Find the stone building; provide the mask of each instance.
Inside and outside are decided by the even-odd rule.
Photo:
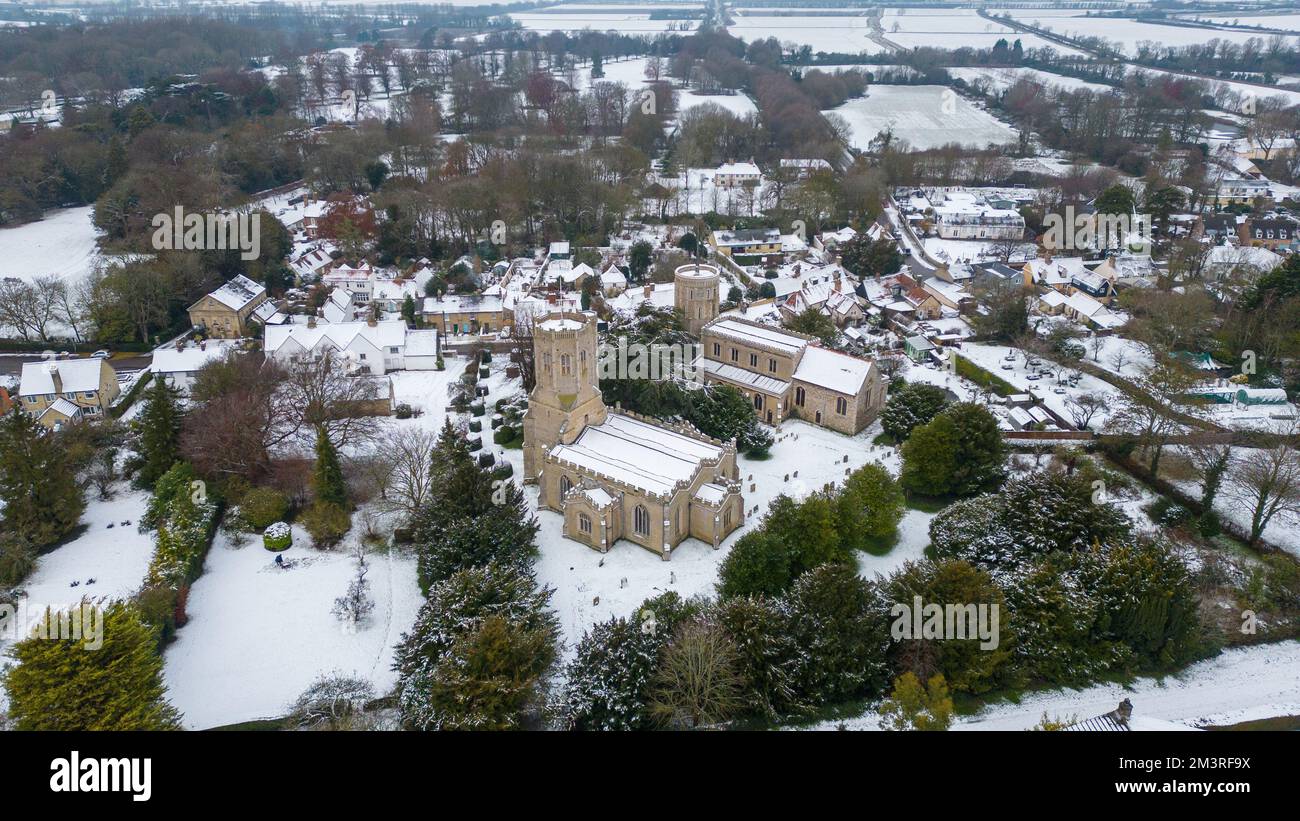
[[[98,358],[76,359],[23,363],[17,405],[47,428],[56,428],[76,419],[89,418],[104,418],[120,394],[120,389],[116,372],[104,359]]]
[[[251,320],[255,320],[263,325],[272,324],[279,319],[274,303],[269,301],[265,287],[239,274],[188,308],[192,326],[212,338],[223,339],[239,338],[248,334]]]
[[[524,481],[539,485],[538,507],[559,512],[564,518],[564,535],[605,553],[619,539],[626,539],[660,555],[666,561],[680,541],[692,536],[715,547],[745,519],[734,446],[706,437],[690,426],[671,426],[605,406],[598,387],[596,322],[594,316],[553,312],[534,325],[536,382],[524,420]]]
[[[693,336],[698,337],[703,327],[717,317],[720,303],[719,294],[720,271],[717,267],[696,263],[679,266],[674,273],[674,307],[683,314],[687,331]]]
[[[824,348],[811,336],[731,316],[724,316],[704,326],[701,336],[703,354],[696,368],[705,382],[730,384],[749,397],[760,420],[775,425],[792,416],[853,436],[874,420],[885,403],[885,387],[874,362]]]

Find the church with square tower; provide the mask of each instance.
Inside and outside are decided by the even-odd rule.
[[[602,552],[624,538],[669,560],[675,546],[692,537],[716,547],[745,520],[735,446],[706,436],[688,424],[671,425],[604,405],[598,382],[596,318],[590,314],[552,313],[533,326],[536,381],[524,419],[524,481],[539,485],[539,507],[562,514],[564,535]]]

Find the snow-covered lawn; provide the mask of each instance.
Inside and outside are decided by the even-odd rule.
[[[887,129],[914,149],[929,149],[952,143],[982,148],[990,144],[1003,145],[1017,142],[1016,131],[975,106],[947,87],[935,85],[901,86],[895,85],[876,85],[867,90],[867,96],[850,100],[833,110],[847,121],[851,128],[853,147],[864,150],[877,135]]]
[[[100,258],[96,242],[98,233],[92,222],[93,206],[50,211],[42,220],[15,227],[0,228],[0,278],[13,277],[29,281],[39,277],[52,276],[67,280],[71,284],[89,272]]]
[[[959,719],[954,725],[955,730],[1028,730],[1040,722],[1044,713],[1053,718],[1085,720],[1114,710],[1121,700],[1128,697],[1134,705],[1134,729],[1168,729],[1160,723],[1171,722],[1191,728],[1300,714],[1300,642],[1293,641],[1227,650],[1217,657],[1194,664],[1175,676],[1138,678],[1128,687],[1117,684],[1101,684],[1079,690],[1065,688],[1026,695],[1019,704],[998,704],[985,708],[976,715]],[[810,729],[832,730],[841,725],[854,730],[880,729],[873,711],[856,718],[823,722]]]
[[[394,645],[412,622],[423,600],[417,584],[415,558],[389,553],[367,553],[371,590],[376,606],[366,623],[350,631],[331,613],[335,598],[343,594],[356,569],[351,549],[358,537],[358,527],[335,551],[314,551],[304,530],[293,527],[294,545],[282,554],[290,569],[279,568],[256,535],[241,548],[234,548],[220,532],[205,562],[204,572],[191,589],[187,610],[190,620],[165,652],[164,676],[172,703],[183,712],[185,727],[197,729],[284,715],[289,704],[321,674],[337,671],[369,679],[380,693],[392,687],[397,677],[391,669]]]

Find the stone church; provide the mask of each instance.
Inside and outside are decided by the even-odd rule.
[[[587,314],[552,313],[534,324],[535,382],[524,419],[524,481],[539,485],[539,507],[562,513],[564,535],[605,553],[619,539],[626,539],[669,560],[674,547],[690,536],[716,547],[744,521],[744,506],[734,446],[705,436],[689,425],[669,425],[604,405],[598,385],[596,317]]]

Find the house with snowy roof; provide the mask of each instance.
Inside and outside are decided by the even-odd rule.
[[[420,312],[425,324],[441,331],[445,335],[496,333],[514,324],[514,312],[505,310],[504,297],[488,294],[449,294],[435,298],[424,298]]]
[[[725,314],[705,325],[701,333],[702,356],[695,364],[704,382],[729,384],[747,395],[761,421],[776,425],[791,415],[850,435],[858,433],[877,417],[885,401],[885,388],[873,361],[822,348],[814,337]]]
[[[222,359],[235,350],[238,343],[232,340],[204,340],[189,342],[183,340],[175,345],[169,345],[158,349],[153,352],[149,369],[154,379],[163,379],[170,386],[180,391],[184,394],[188,392],[199,370],[208,364]]]
[[[103,418],[120,393],[116,371],[102,358],[87,358],[23,363],[18,394],[18,406],[47,428],[56,429],[81,418]]]
[[[243,275],[238,275],[190,306],[188,310],[192,326],[209,337],[223,339],[240,338],[248,334],[251,320],[266,325],[283,321],[283,316],[277,313],[275,305],[269,301],[265,287]]]
[[[860,324],[865,315],[854,292],[855,283],[843,275],[828,281],[805,281],[800,289],[780,298],[778,303],[782,318],[785,322],[789,322],[810,308],[830,318],[837,327],[842,329]]]
[[[714,181],[717,188],[728,189],[739,188],[748,185],[761,185],[762,177],[761,171],[757,165],[752,162],[730,162],[722,164],[714,170]]]
[[[311,321],[304,325],[267,326],[262,349],[267,357],[287,364],[296,360],[321,358],[327,353],[341,358],[357,370],[380,376],[393,370],[426,370],[435,368],[437,355],[437,330],[410,330],[402,320],[380,321],[371,320],[366,322],[318,323]],[[422,353],[417,355],[408,350],[414,343]]]
[[[606,406],[599,390],[596,319],[593,314],[556,312],[544,316],[533,326],[536,378],[524,419],[524,481],[539,485],[538,508],[559,512],[563,519],[563,535],[604,553],[624,538],[668,560],[682,540],[694,537],[715,547],[744,521],[744,506],[735,447],[710,438],[688,425],[669,425]]]

